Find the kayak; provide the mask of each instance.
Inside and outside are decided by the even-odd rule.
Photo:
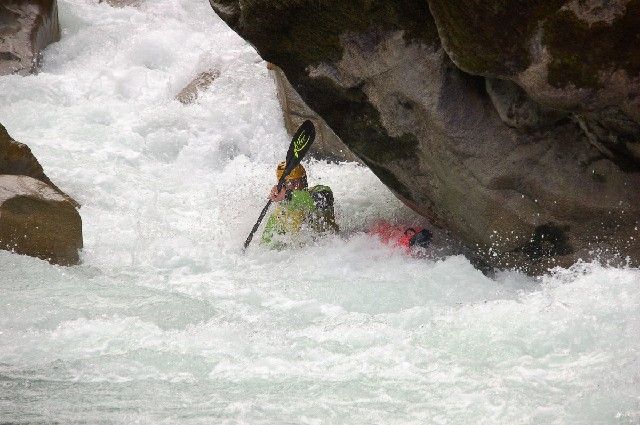
[[[367,233],[371,235],[375,236],[385,244],[392,246],[396,246],[406,250],[409,253],[417,248],[425,249],[430,245],[433,235],[428,229],[420,226],[409,226],[397,225],[384,221],[378,221],[373,224]]]

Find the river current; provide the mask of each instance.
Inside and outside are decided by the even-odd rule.
[[[137,7],[114,8],[94,0],[59,0],[62,39],[45,50],[42,70],[37,76],[0,76],[0,120],[15,139],[29,145],[52,181],[82,204],[84,248],[80,267],[56,267],[37,259],[0,251],[0,423],[369,424],[640,424],[640,270],[583,263],[533,279],[516,272],[502,272],[488,279],[460,255],[434,259],[412,258],[363,232],[378,219],[413,223],[420,219],[398,202],[368,169],[352,164],[306,163],[311,183],[332,186],[341,233],[297,250],[271,251],[256,244],[244,255],[240,249],[274,181],[275,164],[284,157],[289,141],[265,62],[218,18],[205,0],[145,0]],[[211,87],[189,106],[173,99],[198,73],[213,68],[221,73]]]

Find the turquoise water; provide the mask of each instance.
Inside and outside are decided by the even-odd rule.
[[[271,252],[256,244],[245,255],[239,251],[273,184],[274,165],[285,155],[288,141],[265,62],[216,17],[205,0],[145,0],[140,7],[116,9],[90,0],[59,1],[63,38],[45,51],[42,73],[31,77],[0,76],[0,120],[14,138],[29,145],[53,181],[81,203],[85,245],[81,266],[66,268],[0,250],[0,422],[119,423],[243,423],[628,424],[640,423],[640,270],[605,267],[595,263],[581,264],[534,280],[516,272],[499,273],[494,280],[484,277],[462,256],[416,260],[363,233],[378,218],[410,223],[420,219],[400,204],[368,170],[353,164],[308,163],[310,182],[332,186],[342,233],[295,251]],[[198,72],[216,68],[221,75],[194,105],[185,106],[172,99]]]

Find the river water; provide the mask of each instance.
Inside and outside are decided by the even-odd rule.
[[[274,179],[274,165],[284,156],[289,142],[275,96],[275,86],[256,52],[223,24],[204,0],[145,0],[137,7],[113,8],[93,0],[59,0],[62,40],[45,50],[42,72],[33,77],[0,76],[0,120],[14,138],[29,145],[52,180],[81,203],[85,245],[81,266],[66,268],[0,250],[0,423],[131,423],[457,424],[640,424],[640,270],[585,263],[534,280],[516,272],[501,272],[493,280],[479,273],[462,255],[431,260],[411,258],[362,232],[379,218],[412,223],[419,218],[403,207],[367,169],[351,164],[308,163],[311,184],[326,183],[334,190],[342,233],[294,251],[270,251],[256,244],[244,255],[239,248],[256,219]],[[185,107],[173,98],[199,71],[217,68],[221,77],[193,104]]]

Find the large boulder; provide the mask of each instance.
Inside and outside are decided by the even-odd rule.
[[[77,210],[79,204],[53,184],[45,174],[42,167],[27,146],[12,139],[4,127],[0,124],[0,248],[49,260],[54,264],[71,265],[79,261],[78,251],[82,246],[82,233],[81,220]]]
[[[42,167],[27,145],[17,142],[9,135],[4,126],[0,123],[0,174],[11,175],[22,175],[34,178],[43,182],[63,196],[68,198],[70,202],[79,208],[79,204],[61,190],[46,176]]]
[[[640,24],[640,0],[564,0],[517,2],[502,0],[492,2],[491,7],[479,0],[456,2],[441,0],[428,0],[445,50],[459,68],[469,73],[513,81],[537,102],[548,107],[571,112],[602,153],[615,161],[640,171],[640,157],[637,152],[640,141]]]
[[[3,0],[0,4],[0,75],[13,74],[27,75],[36,71],[39,64],[41,52],[47,45],[60,39],[60,30],[59,26],[57,4],[56,0]]]
[[[290,135],[292,136],[303,122],[310,119],[314,124],[316,129],[316,137],[314,142],[310,149],[309,154],[316,159],[334,161],[340,161],[359,162],[359,160],[340,139],[320,116],[308,106],[291,85],[283,71],[275,65],[269,63],[268,67],[272,74],[276,84],[277,96],[282,110],[285,127]]]
[[[73,265],[79,262],[78,250],[82,248],[82,227],[80,215],[71,201],[43,182],[27,176],[5,175],[0,175],[0,248],[23,254],[40,258],[47,260],[54,264],[67,265]]]
[[[632,152],[637,152],[636,116],[633,107],[637,73],[631,65],[623,72],[622,64],[633,64],[639,43],[615,44],[617,52],[575,48],[570,38],[553,45],[573,52],[567,57],[599,75],[602,68],[619,78],[598,80],[603,89],[592,89],[603,99],[586,107],[578,100],[573,103],[547,94],[553,92],[524,82],[534,79],[529,62],[514,54],[508,37],[528,33],[540,41],[544,6],[523,27],[521,4],[495,6],[509,16],[486,22],[482,35],[466,36],[483,25],[484,9],[495,10],[480,2],[469,3],[468,17],[464,17],[467,3],[414,0],[369,0],[312,2],[293,0],[210,0],[213,9],[235,30],[254,45],[264,59],[279,66],[306,104],[321,116],[349,148],[407,205],[457,236],[485,260],[498,267],[518,267],[530,273],[539,273],[554,265],[567,266],[581,258],[620,253],[637,263],[640,259],[640,234],[637,221],[640,214],[640,172]],[[630,19],[618,12],[608,28],[607,41],[637,35],[637,26],[616,26],[617,19]],[[483,47],[491,51],[483,63],[473,67],[459,58]],[[558,20],[577,7],[572,0],[556,11]],[[628,1],[626,10],[633,10],[637,1]],[[449,19],[454,23],[449,31],[442,23]],[[542,52],[545,56],[547,39],[542,35]],[[436,11],[437,20],[433,19],[429,5]],[[572,90],[572,82],[562,90]],[[461,45],[465,51],[454,54]],[[626,93],[617,97],[610,93]]]
[[[9,135],[4,126],[0,123],[0,174],[17,175],[25,175],[42,181],[50,186],[55,187],[49,178],[45,174],[43,168],[32,153],[30,149],[27,145],[17,142]]]

